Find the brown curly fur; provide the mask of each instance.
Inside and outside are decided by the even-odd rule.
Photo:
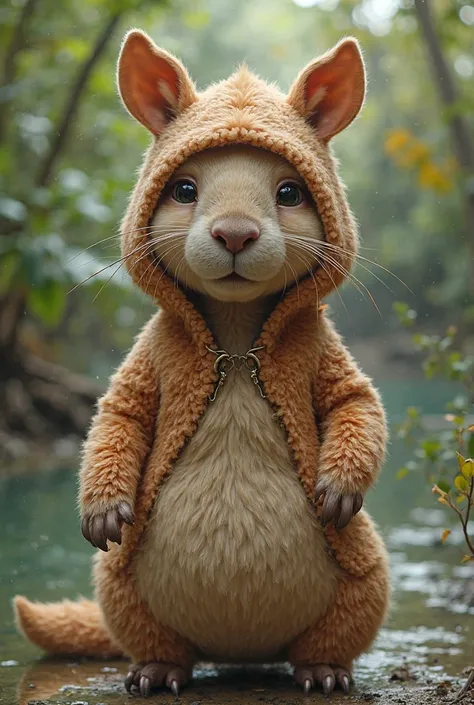
[[[83,603],[83,614],[66,602],[59,607],[33,605],[23,598],[16,598],[17,621],[28,637],[47,650],[110,653],[119,649],[137,661],[157,660],[177,663],[188,669],[199,655],[186,638],[155,622],[138,594],[133,561],[161,486],[185,446],[194,435],[216,382],[215,357],[207,348],[217,349],[209,328],[193,304],[158,267],[149,274],[150,257],[140,258],[140,246],[147,244],[147,228],[167,179],[189,156],[212,147],[243,143],[280,154],[301,173],[315,201],[327,241],[341,248],[333,253],[337,264],[349,269],[358,243],[356,229],[326,139],[322,139],[303,111],[304,82],[310,73],[303,71],[286,97],[244,68],[199,95],[181,64],[173,59],[180,90],[175,118],[149,148],[122,225],[122,251],[134,281],[160,304],[161,310],[145,326],[100,403],[85,446],[80,477],[80,504],[83,509],[99,511],[112,503],[127,500],[134,507],[135,525],[123,527],[123,544],[98,555],[95,567],[95,586],[101,613],[93,603]],[[315,271],[319,301],[314,300],[314,281],[310,278],[288,292],[272,312],[255,344],[265,348],[258,354],[261,362],[260,376],[267,398],[284,427],[297,472],[310,503],[313,499],[316,481],[322,478],[342,492],[364,492],[373,484],[383,459],[386,440],[385,416],[377,392],[350,355],[319,302],[344,279],[339,266]],[[294,664],[325,662],[351,667],[352,661],[371,644],[387,610],[389,587],[386,551],[369,516],[362,510],[339,534],[331,523],[325,529],[329,553],[340,567],[340,576],[331,606],[320,622],[287,645],[287,655]],[[354,52],[355,43],[348,39],[342,50]],[[138,31],[128,41],[140,43]],[[160,58],[170,56],[156,49]],[[69,610],[69,623],[63,616]]]

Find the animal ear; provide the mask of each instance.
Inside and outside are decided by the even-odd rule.
[[[132,30],[125,35],[118,62],[117,78],[120,95],[128,111],[141,123],[155,135],[159,135],[180,112],[197,100],[197,94],[193,83],[184,67],[177,59],[161,48],[157,47],[148,35],[140,30]]]
[[[349,37],[342,40],[328,52],[305,67],[292,85],[287,98],[288,103],[298,110],[317,131],[318,137],[327,141],[350,124],[358,114],[364,101],[366,84],[364,64],[358,43],[355,38]]]

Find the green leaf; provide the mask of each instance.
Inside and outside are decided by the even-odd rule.
[[[442,491],[447,493],[450,491],[451,487],[449,483],[445,480],[444,479],[440,479],[436,484]]]
[[[394,302],[392,307],[399,320],[400,324],[405,327],[409,327],[413,325],[417,317],[417,313],[412,309],[409,306],[406,302]]]
[[[422,441],[421,446],[423,450],[426,457],[431,460],[436,460],[437,457],[441,448],[439,441],[431,439],[426,440]]]
[[[410,473],[409,472],[408,468],[404,467],[403,467],[399,469],[396,474],[396,479],[402,479],[408,475]]]
[[[66,299],[65,289],[60,282],[50,279],[47,280],[39,287],[32,288],[28,293],[28,306],[32,313],[39,317],[45,324],[52,326],[57,325],[61,319],[65,307]]]
[[[469,484],[466,479],[461,475],[457,475],[454,480],[454,484],[458,491],[463,493],[467,493],[469,490]]]
[[[464,462],[461,469],[462,474],[465,479],[469,481],[474,475],[474,460],[470,458],[469,458],[464,461]]]

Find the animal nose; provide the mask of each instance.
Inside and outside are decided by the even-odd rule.
[[[224,243],[226,248],[232,253],[235,254],[239,252],[252,241],[257,240],[260,234],[258,226],[256,222],[250,218],[234,216],[226,216],[228,217],[218,219],[214,224],[211,230],[212,237]]]

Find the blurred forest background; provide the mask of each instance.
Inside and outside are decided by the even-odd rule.
[[[243,60],[264,77],[286,89],[301,66],[346,34],[354,34],[363,45],[369,77],[368,100],[361,116],[351,128],[333,142],[361,231],[364,257],[392,271],[395,277],[366,261],[355,272],[378,305],[349,285],[333,301],[337,323],[365,367],[377,380],[417,375],[409,341],[392,312],[392,304],[401,298],[417,309],[423,332],[441,332],[449,324],[457,325],[463,346],[473,346],[474,307],[474,7],[469,0],[67,0],[2,0],[0,9],[0,446],[9,457],[23,454],[30,441],[81,436],[98,393],[153,306],[134,290],[118,265],[118,224],[149,136],[123,110],[115,88],[115,64],[123,32],[133,25],[147,30],[157,43],[181,57],[200,88],[227,76]]]

